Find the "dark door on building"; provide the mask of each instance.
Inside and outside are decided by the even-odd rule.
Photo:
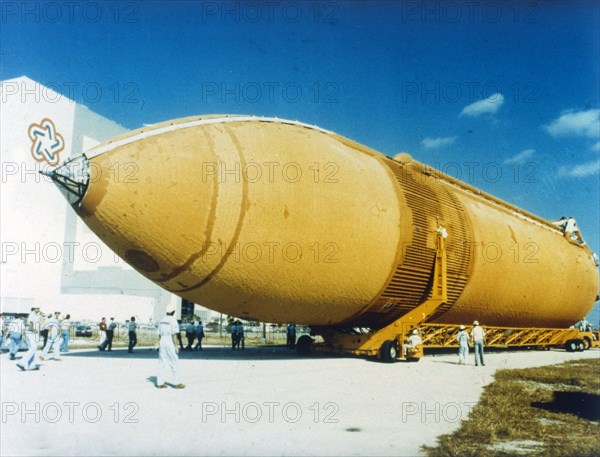
[[[193,318],[194,314],[194,308],[195,304],[185,299],[182,299],[181,314],[181,319],[184,320],[191,318]]]

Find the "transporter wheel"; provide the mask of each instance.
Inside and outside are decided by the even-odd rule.
[[[565,344],[565,348],[567,352],[575,352],[578,348],[577,341],[575,340],[570,340]]]
[[[307,356],[311,354],[312,350],[313,339],[307,335],[302,335],[296,343],[297,353],[301,356]]]
[[[398,355],[398,348],[396,342],[392,340],[386,340],[382,345],[380,349],[380,358],[383,362],[388,363],[395,361]]]
[[[585,345],[583,341],[577,341],[577,351],[582,352],[585,350]]]
[[[584,350],[588,350],[591,346],[591,342],[589,338],[584,338],[583,341],[584,346]]]

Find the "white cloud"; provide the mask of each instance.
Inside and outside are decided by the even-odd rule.
[[[525,149],[514,156],[504,161],[505,164],[516,163],[521,163],[533,156],[536,150],[532,149]]]
[[[600,141],[598,141],[598,142],[594,144],[591,148],[592,151],[596,151],[600,152]]]
[[[584,136],[590,138],[596,138],[600,136],[600,109],[591,109],[591,110],[575,112],[571,110],[563,113],[560,117],[554,120],[550,125],[546,125],[545,128],[552,136]]]
[[[496,93],[482,100],[475,102],[464,107],[460,114],[461,115],[474,116],[478,116],[484,114],[495,114],[498,110],[503,104],[505,99],[503,95],[499,93]]]
[[[600,161],[598,160],[593,161],[571,167],[561,167],[558,172],[559,176],[563,177],[567,177],[582,178],[594,175],[599,173],[600,169]]]
[[[432,149],[437,148],[451,144],[458,138],[454,136],[452,137],[446,137],[430,138],[428,137],[422,140],[421,145],[427,149]]]

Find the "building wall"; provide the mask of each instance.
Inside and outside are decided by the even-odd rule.
[[[163,290],[136,272],[102,243],[78,218],[49,178],[38,173],[40,169],[52,169],[49,165],[36,162],[31,153],[32,142],[28,134],[29,125],[50,119],[64,139],[65,148],[60,155],[60,163],[69,157],[78,155],[96,144],[127,130],[122,127],[25,76],[0,82],[0,156],[2,168],[0,199],[0,235],[1,239],[0,294],[2,310],[8,312],[27,312],[34,303],[41,306],[43,311],[59,310],[70,313],[74,319],[98,319],[103,316],[113,316],[120,321],[135,315],[142,322],[161,319],[168,302],[180,303],[179,298]]]

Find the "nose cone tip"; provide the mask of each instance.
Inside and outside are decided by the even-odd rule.
[[[56,168],[50,171],[40,170],[40,173],[51,178],[63,195],[71,205],[77,205],[81,202],[87,190],[90,179],[90,172],[89,161],[83,153],[82,155],[69,159]]]

